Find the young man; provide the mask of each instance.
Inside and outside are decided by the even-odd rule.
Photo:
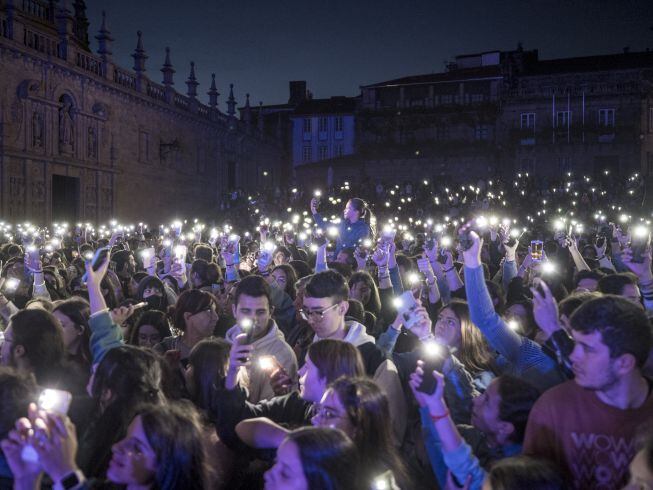
[[[275,368],[275,362],[279,364],[289,376],[290,380],[294,383],[297,373],[297,360],[293,350],[285,341],[284,335],[272,318],[274,308],[271,301],[271,290],[264,278],[260,276],[248,276],[241,281],[236,288],[232,312],[237,324],[226,332],[226,339],[235,344],[244,341],[235,339],[242,333],[248,333],[249,342],[253,347],[251,355],[253,361],[247,368],[249,379],[249,401],[253,403],[273,397],[274,392],[270,383],[271,368]]]
[[[653,421],[653,406],[652,383],[640,373],[651,348],[651,327],[642,308],[623,297],[608,295],[586,302],[575,311],[570,319],[575,346],[570,358],[575,379],[555,387],[543,394],[531,411],[524,443],[524,454],[551,459],[570,477],[574,488],[582,489],[593,488],[618,489],[626,483],[629,463],[635,454],[635,436],[642,425]]]
[[[332,339],[343,340],[356,346],[362,355],[367,373],[385,392],[390,403],[395,441],[398,445],[402,443],[406,425],[406,402],[396,366],[375,344],[375,339],[366,332],[365,326],[355,321],[344,321],[349,305],[348,300],[349,288],[343,276],[331,269],[313,275],[306,286],[301,314],[315,332],[315,341],[323,339]]]

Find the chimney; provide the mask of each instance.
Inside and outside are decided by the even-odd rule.
[[[307,99],[307,86],[306,81],[290,81],[289,84],[290,97],[289,98],[288,104],[297,105]]]

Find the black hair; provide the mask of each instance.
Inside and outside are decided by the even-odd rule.
[[[210,263],[203,259],[196,259],[193,263],[190,270],[190,274],[196,274],[200,278],[201,284],[197,287],[205,287],[219,282],[222,278],[222,273],[218,265],[212,262]]]
[[[571,329],[586,335],[599,331],[603,343],[608,347],[611,359],[626,354],[633,355],[639,368],[645,364],[651,348],[652,339],[651,326],[644,310],[637,305],[620,296],[612,295],[604,295],[604,296],[585,302],[575,310],[570,319]]]
[[[95,416],[87,430],[87,444],[79,451],[80,467],[88,477],[97,477],[105,474],[111,455],[111,446],[125,436],[129,423],[143,404],[156,404],[163,403],[165,399],[162,389],[162,380],[163,372],[160,358],[151,351],[133,346],[125,345],[109,350],[99,364],[95,372],[91,389],[91,395],[96,404]],[[110,398],[106,399],[108,393]]]
[[[14,429],[16,421],[21,417],[26,415],[29,403],[34,402],[37,396],[37,387],[34,378],[31,374],[22,373],[8,367],[0,367],[0,400],[3,400],[0,404],[0,439],[5,439],[9,431]]]
[[[332,270],[328,270],[314,274],[307,283],[305,290],[305,297],[322,298],[326,298],[331,297],[335,298],[336,302],[347,300],[349,295],[349,288],[345,279],[340,273]]]
[[[581,270],[576,273],[574,282],[574,286],[577,287],[580,281],[586,279],[590,279],[594,280],[599,281],[607,275],[598,270]]]
[[[162,489],[175,489],[190,488],[201,490],[209,488],[207,458],[200,418],[198,413],[190,402],[180,402],[158,406],[150,406],[139,412],[146,437],[156,456],[157,467],[153,488]]]
[[[251,297],[256,298],[263,296],[267,298],[270,309],[272,308],[271,293],[270,286],[262,276],[254,275],[250,275],[250,276],[243,278],[236,287],[234,295],[234,304],[237,308],[240,296],[244,294]]]
[[[514,426],[514,431],[510,438],[515,443],[522,444],[530,411],[540,394],[538,390],[529,383],[517,377],[510,375],[502,375],[498,377],[498,392],[501,400],[499,406],[499,419],[506,422],[510,422]]]
[[[534,458],[527,456],[516,456],[498,460],[492,467],[487,477],[490,487],[494,490],[566,490],[571,487],[564,481],[561,470],[550,461],[538,458]]]
[[[600,297],[600,293],[596,292],[586,292],[582,291],[573,293],[560,302],[558,306],[560,316],[564,315],[568,318],[570,318],[573,312],[581,305],[585,302],[596,298]]]
[[[638,285],[638,278],[632,273],[625,272],[605,276],[600,279],[598,283],[598,290],[605,294],[621,295],[625,286],[630,285]]]
[[[195,259],[202,259],[210,263],[213,261],[213,251],[211,247],[207,245],[201,244],[197,244],[194,250],[194,255]]]
[[[191,399],[196,406],[202,410],[208,411],[216,388],[220,390],[223,386],[229,359],[231,345],[228,341],[219,338],[202,340],[193,347],[188,359],[189,366],[193,366],[193,375],[188,389]]]
[[[347,490],[354,490],[359,489],[359,461],[358,452],[353,442],[340,430],[331,428],[305,427],[294,431],[288,434],[287,439],[295,444],[298,450],[304,473],[309,488],[314,489]]]
[[[13,336],[11,348],[15,350],[18,345],[22,345],[24,349],[26,358],[39,385],[49,386],[62,380],[57,378],[62,374],[58,369],[62,367],[65,356],[65,352],[62,328],[56,317],[51,313],[39,308],[22,310],[11,317],[10,322],[12,326]]]
[[[140,316],[136,325],[131,329],[128,341],[129,345],[139,346],[139,331],[141,326],[146,325],[152,325],[158,332],[161,340],[166,338],[172,336],[168,319],[166,313],[156,310],[151,310],[145,312]]]

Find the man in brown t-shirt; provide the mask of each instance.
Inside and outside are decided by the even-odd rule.
[[[552,460],[565,472],[575,489],[619,489],[627,482],[628,466],[636,451],[634,439],[640,426],[653,420],[653,400],[650,381],[643,377],[641,371],[651,348],[651,328],[643,310],[627,300],[617,296],[607,295],[584,303],[575,311],[570,320],[575,346],[571,356],[575,378],[545,392],[536,403],[530,414],[524,442],[524,453]]]

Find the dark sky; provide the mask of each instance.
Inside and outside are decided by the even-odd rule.
[[[177,90],[185,93],[190,61],[195,61],[201,100],[206,101],[211,72],[215,72],[220,95],[220,108],[224,111],[229,83],[234,82],[237,103],[244,103],[246,91],[251,93],[252,104],[287,102],[289,80],[306,80],[315,97],[328,97],[332,95],[357,95],[361,85],[408,75],[443,71],[443,62],[459,54],[514,49],[521,40],[525,49],[539,48],[541,59],[619,52],[628,45],[633,51],[653,47],[653,0],[321,0],[87,0],[93,51],[97,49],[96,34],[100,24],[102,9],[106,10],[109,28],[114,38],[114,59],[123,66],[132,68],[137,29],[142,29],[149,77],[160,83],[165,46],[170,46]]]

